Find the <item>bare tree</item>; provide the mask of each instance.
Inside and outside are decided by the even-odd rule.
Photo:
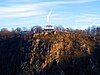
[[[64,27],[60,25],[61,26],[55,26],[54,29],[56,31],[64,31],[66,29]]]
[[[22,31],[20,27],[19,27],[14,30],[17,32],[21,32]]]
[[[40,26],[35,26],[31,28],[31,31],[35,33],[39,33],[42,32],[42,27]]]

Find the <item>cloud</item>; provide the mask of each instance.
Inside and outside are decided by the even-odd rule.
[[[9,14],[4,14],[0,16],[2,18],[8,18],[6,17],[11,18],[20,18],[27,17],[36,16],[43,15],[43,12],[41,11],[32,11],[30,12],[17,13]],[[41,12],[42,12],[42,13],[41,14]],[[45,15],[45,12],[44,13]]]
[[[69,3],[67,4],[72,4],[77,3],[75,4],[80,3],[84,3],[97,1],[98,0],[74,0],[70,1],[64,3],[66,4]],[[63,1],[62,2],[63,4]]]
[[[36,5],[40,6],[38,5],[42,6],[45,5],[46,6],[51,5],[51,6],[55,5],[56,7],[56,5],[69,4],[78,4],[91,2],[97,1],[99,0],[73,0],[69,1],[52,1],[44,2],[36,3]]]
[[[100,24],[100,15],[92,14],[84,14],[80,16],[77,16],[76,18],[76,22],[78,23],[82,22],[80,23],[84,23],[95,24],[97,23]]]
[[[13,18],[13,17],[17,18],[20,17],[18,18],[23,17],[27,17],[32,16],[41,15],[45,13],[44,11],[40,11],[38,7],[33,5],[25,4],[27,5],[14,6],[4,7],[0,7],[0,18],[4,18],[8,17],[11,18],[9,17]]]
[[[49,23],[50,17],[52,13],[53,10],[51,9],[48,14],[47,17],[47,23]]]
[[[0,11],[1,15],[3,13],[16,13],[29,11],[35,10],[39,9],[39,8],[33,5],[26,4],[26,5],[13,6],[5,7],[0,7]]]
[[[19,17],[19,18],[22,17],[26,17],[30,16],[41,15],[45,13],[47,13],[47,9],[49,8],[50,9],[55,7],[53,6],[57,6],[67,4],[77,4],[91,2],[96,1],[98,0],[78,0],[74,1],[76,0],[73,0],[69,1],[53,1],[43,2],[35,3],[31,3],[23,4],[25,3],[20,4],[16,5],[18,4],[14,4],[12,5],[7,7],[6,5],[6,7],[0,6],[0,18],[12,17],[16,17],[14,18]],[[28,0],[24,0],[26,1]],[[19,0],[18,2],[20,2]]]
[[[63,24],[65,27],[71,27],[71,28],[79,28],[79,29],[85,29],[88,28],[89,26],[95,25],[95,26],[100,26],[100,15],[95,13],[83,13],[83,14],[73,15],[73,16],[68,16],[69,14],[66,14],[66,13],[53,14],[51,17],[53,21],[57,22],[57,23],[62,25]],[[63,15],[62,15],[63,14]],[[62,16],[61,15],[62,15]]]
[[[48,1],[42,0],[38,1],[28,0],[19,0],[21,1],[17,0],[10,0],[5,2],[12,3],[31,3],[38,2],[36,4],[40,5],[38,4],[42,5],[51,4],[70,4],[81,3],[85,3],[89,2],[100,1],[98,0],[61,0],[63,1],[59,0],[52,0]]]
[[[77,24],[76,28],[83,29],[85,29],[89,27],[90,26],[94,26],[92,25],[99,26],[100,26],[100,15],[94,14],[90,14],[92,13],[88,14],[82,14],[75,17],[74,16],[75,24],[76,26]]]

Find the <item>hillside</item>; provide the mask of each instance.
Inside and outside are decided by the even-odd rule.
[[[2,73],[4,75],[99,75],[99,69],[98,65],[99,65],[98,61],[94,59],[94,55],[92,54],[97,53],[93,50],[95,50],[95,40],[93,40],[93,38],[87,35],[83,32],[52,32],[48,33],[39,33],[28,35],[30,34],[25,35],[13,34],[14,35],[11,39],[11,37],[5,40],[5,39],[0,40],[0,48],[1,53],[0,55],[2,62],[0,62],[1,70],[2,70],[0,73]]]
[[[62,64],[63,61],[67,62],[67,61],[71,61],[72,60],[72,62],[70,64],[72,64],[73,65],[72,67],[74,68],[74,65],[75,63],[72,64],[72,62],[77,62],[78,59],[78,63],[85,62],[81,64],[81,65],[85,63],[88,64],[87,66],[91,64],[87,63],[86,62],[91,61],[89,60],[89,56],[91,56],[92,55],[93,49],[94,48],[94,40],[92,38],[84,34],[81,33],[71,33],[71,32],[56,32],[56,33],[51,32],[51,33],[40,33],[40,34],[35,34],[35,35],[33,35],[32,39],[31,39],[32,41],[31,41],[31,47],[32,49],[30,49],[30,52],[27,55],[29,55],[28,60],[27,62],[23,62],[23,63],[27,63],[36,70],[35,71],[39,72],[40,73],[43,71],[44,72],[44,70],[47,71],[46,74],[49,75],[49,74],[52,75],[53,74],[54,75],[54,74],[57,75],[57,73],[59,74],[59,72],[61,73],[62,71],[60,71],[57,65],[59,65]],[[52,63],[55,62],[55,64],[56,66],[55,66],[56,69],[53,68],[54,70],[49,69],[50,68],[52,67]],[[26,75],[27,75],[28,71],[25,70],[26,68],[25,68],[26,66],[25,67],[23,66],[23,69],[22,69],[24,73],[24,75],[26,73]],[[66,66],[67,64],[64,65],[65,64],[61,65],[61,67],[64,66],[63,68],[66,68]],[[59,72],[56,72],[57,69],[59,70]],[[77,64],[77,66],[79,65]],[[48,71],[50,71],[50,73]],[[76,73],[76,75],[78,74]],[[62,75],[62,74],[60,74],[60,75]],[[55,72],[55,73],[52,73]],[[74,59],[76,59],[74,60]],[[80,59],[82,59],[80,60]],[[79,62],[79,61],[81,61]],[[24,49],[23,49],[24,50]],[[85,65],[84,65],[85,66]],[[81,68],[81,67],[80,67]],[[61,69],[61,68],[60,68]],[[49,70],[48,69],[49,69]],[[24,70],[25,70],[25,71]],[[29,70],[30,71],[30,70]],[[53,72],[52,72],[53,71]],[[27,73],[26,72],[27,72]],[[64,73],[64,72],[63,72]],[[91,72],[90,73],[91,73]],[[50,73],[51,73],[51,74]],[[88,74],[88,73],[87,73]],[[66,75],[66,74],[65,75]]]

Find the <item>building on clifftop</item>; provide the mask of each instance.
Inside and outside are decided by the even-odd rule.
[[[44,28],[44,32],[49,32],[54,31],[54,27],[51,25],[46,25]]]

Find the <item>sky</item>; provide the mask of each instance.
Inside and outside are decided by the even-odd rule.
[[[42,26],[43,27],[48,24],[51,24],[53,26],[62,26],[67,28],[80,29],[85,29],[94,25],[96,26],[100,26],[100,0],[0,0],[0,29],[4,28],[13,29],[11,28],[23,27],[30,28],[36,25]]]

